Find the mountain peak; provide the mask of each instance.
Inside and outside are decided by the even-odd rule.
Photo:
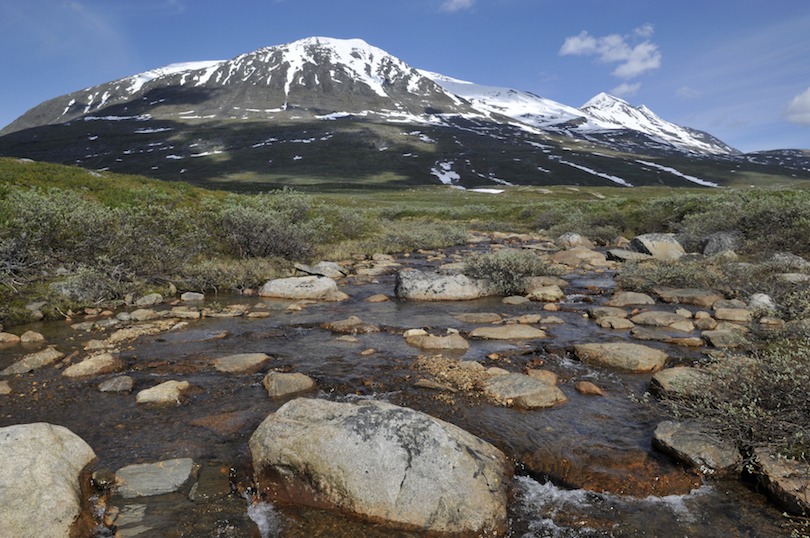
[[[590,108],[608,108],[617,105],[631,106],[628,102],[605,92],[600,92],[593,97],[580,107],[580,110],[584,110]]]

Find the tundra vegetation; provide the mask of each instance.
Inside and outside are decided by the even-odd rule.
[[[687,251],[702,251],[709,237],[732,237],[735,256],[687,256],[675,262],[651,261],[625,264],[617,279],[621,288],[647,292],[661,286],[707,288],[722,292],[727,298],[749,299],[753,293],[766,293],[774,300],[775,312],[763,312],[786,321],[783,329],[754,334],[758,346],[742,360],[717,357],[708,359],[717,373],[712,382],[698,387],[690,398],[663,397],[677,415],[703,417],[746,451],[763,444],[806,462],[810,449],[810,415],[806,395],[810,333],[810,292],[805,279],[784,279],[784,274],[809,274],[810,239],[810,191],[799,184],[792,188],[722,189],[515,187],[495,195],[439,187],[309,192],[284,189],[252,194],[206,190],[185,184],[12,159],[0,159],[0,323],[7,326],[30,321],[30,303],[46,303],[42,313],[51,320],[88,306],[123,304],[129,296],[173,287],[185,291],[226,292],[254,289],[270,278],[289,275],[293,263],[466,244],[469,231],[532,232],[554,238],[566,232],[579,233],[602,245],[644,233],[675,233]],[[510,251],[466,263],[465,271],[472,276],[489,278],[503,294],[518,292],[527,276],[555,274],[530,253]]]

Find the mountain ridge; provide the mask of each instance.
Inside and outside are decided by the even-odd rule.
[[[440,181],[458,186],[521,184],[587,184],[608,182],[617,184],[718,185],[736,181],[736,172],[810,178],[810,162],[803,152],[758,153],[750,158],[707,133],[667,122],[642,105],[636,108],[619,98],[600,92],[579,109],[519,90],[477,84],[418,69],[363,40],[312,37],[285,44],[266,47],[226,60],[173,64],[60,96],[36,106],[0,132],[0,155],[35,158],[175,179],[203,173],[205,181],[247,177],[291,181],[298,176],[337,178],[358,173],[368,178],[390,174],[406,184]],[[307,156],[291,148],[307,148]]]

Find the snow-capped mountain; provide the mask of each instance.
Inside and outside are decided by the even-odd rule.
[[[0,131],[0,155],[31,158],[229,187],[235,181],[246,181],[258,188],[300,180],[310,184],[378,183],[417,184],[438,182],[468,187],[533,184],[630,185],[719,185],[754,176],[810,177],[810,161],[803,153],[790,158],[762,153],[750,159],[708,134],[665,121],[645,107],[635,107],[615,97],[600,93],[579,109],[523,91],[472,83],[417,69],[363,40],[313,37],[282,45],[267,47],[226,60],[174,64],[60,96],[40,104]]]

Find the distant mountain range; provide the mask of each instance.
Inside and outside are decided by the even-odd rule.
[[[336,188],[348,186],[383,187],[443,183],[465,188],[507,185],[623,185],[709,186],[768,183],[810,179],[810,151],[788,150],[743,154],[709,134],[665,121],[643,105],[637,107],[603,92],[577,108],[514,89],[484,86],[413,68],[401,60],[358,39],[349,40],[315,37],[243,54],[231,60],[175,64],[64,95],[38,105],[0,131],[0,155],[30,158],[237,189],[257,190],[284,185]]]

